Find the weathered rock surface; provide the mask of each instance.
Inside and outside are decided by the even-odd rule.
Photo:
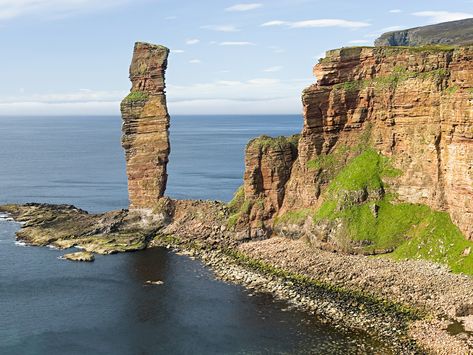
[[[285,187],[281,212],[304,208],[317,208],[321,203],[321,195],[331,178],[330,169],[324,168],[324,156],[336,154],[335,164],[342,165],[359,151],[359,147],[368,144],[386,157],[391,158],[393,165],[402,173],[390,182],[390,188],[400,201],[427,205],[436,210],[448,212],[467,238],[473,239],[473,57],[473,49],[467,48],[446,49],[442,48],[349,48],[330,51],[313,70],[319,81],[305,90],[302,97],[304,108],[304,125],[298,147],[298,159],[293,163],[290,177]],[[258,159],[247,158],[254,165],[246,170],[257,169]],[[247,184],[257,185],[249,178]],[[280,158],[281,165],[285,158]]]
[[[76,253],[71,253],[63,255],[61,258],[67,260],[73,261],[88,262],[93,262],[95,259],[94,254],[89,252],[74,252]]]
[[[271,227],[271,219],[280,209],[284,200],[286,184],[291,174],[292,166],[297,156],[297,145],[299,136],[273,138],[265,136],[262,136],[249,142],[246,149],[245,160],[244,187],[244,193],[245,199],[251,203],[249,210],[248,221],[251,236],[261,236],[269,231]]]
[[[67,249],[73,247],[80,247],[86,251],[101,254],[110,254],[128,251],[140,250],[145,248],[150,238],[154,236],[154,232],[159,228],[162,222],[161,215],[145,217],[136,213],[130,212],[124,210],[107,212],[102,214],[90,214],[85,211],[70,205],[27,204],[25,205],[10,205],[0,206],[0,211],[8,213],[17,221],[23,223],[22,227],[17,233],[17,239],[36,246],[51,246],[61,249]]]
[[[436,44],[457,45],[464,45],[473,44],[473,18],[448,22],[427,26],[413,28],[404,30],[388,32],[380,36],[375,42],[375,46],[416,46]]]
[[[170,149],[168,128],[170,120],[167,108],[165,93],[165,83],[164,78],[169,50],[162,46],[139,42],[135,44],[132,62],[130,68],[130,79],[132,83],[131,93],[121,102],[121,109],[123,121],[123,129],[122,145],[125,150],[127,167],[130,208],[142,208],[149,209],[154,207],[157,202],[164,194],[167,178],[167,166]]]
[[[226,225],[229,214],[226,204],[212,201],[173,200],[166,198],[162,198],[152,211],[130,211],[126,210],[114,211],[98,214],[90,214],[85,211],[70,205],[31,204],[19,205],[6,205],[0,206],[0,213],[7,213],[17,221],[22,223],[22,227],[17,233],[17,239],[36,246],[50,246],[60,249],[79,247],[85,251],[100,254],[111,254],[145,249],[147,246],[160,245],[164,237],[173,239],[177,238],[188,243],[227,246],[238,243],[234,233],[227,230]]]

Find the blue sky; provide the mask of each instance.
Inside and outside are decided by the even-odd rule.
[[[0,45],[2,49],[0,72],[0,115],[46,115],[119,114],[119,101],[129,90],[128,72],[134,41],[146,41],[167,46],[171,49],[167,77],[168,106],[171,114],[276,114],[299,113],[301,109],[300,94],[303,88],[316,80],[312,75],[312,67],[325,50],[346,46],[371,45],[378,35],[386,31],[469,17],[473,17],[473,0],[428,1],[422,0],[375,1],[309,0],[258,0],[243,2],[236,0],[205,0],[195,1],[173,0],[0,0]]]

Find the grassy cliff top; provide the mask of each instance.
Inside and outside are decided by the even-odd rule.
[[[437,44],[446,45],[466,45],[473,44],[473,18],[455,21],[454,21],[397,31],[388,32],[380,36],[375,42],[375,46],[417,46]]]

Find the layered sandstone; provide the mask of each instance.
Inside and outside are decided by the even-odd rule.
[[[284,200],[286,184],[290,177],[292,166],[297,156],[297,148],[298,136],[273,138],[265,136],[262,136],[249,142],[246,148],[245,161],[244,188],[244,194],[247,199],[254,202],[249,209],[249,221],[251,234],[260,235],[271,228],[271,219],[280,209]]]
[[[313,70],[319,82],[305,89],[302,96],[304,111],[304,125],[299,143],[297,160],[292,164],[290,177],[284,187],[276,186],[264,189],[265,196],[277,196],[278,192],[284,190],[283,202],[278,201],[280,215],[285,212],[309,208],[316,210],[323,201],[323,193],[336,172],[350,159],[368,146],[388,158],[400,174],[389,181],[389,189],[400,201],[430,206],[434,210],[448,212],[454,222],[468,239],[473,238],[473,49],[468,48],[348,48],[330,51]],[[247,176],[246,183],[255,187],[245,187],[245,192],[250,192],[258,186],[256,179],[248,179],[252,170],[257,169],[266,158],[252,159],[247,156]],[[366,191],[359,191],[357,196],[341,196],[361,202],[371,199]],[[381,188],[373,199],[381,198],[385,191]],[[280,156],[280,162],[273,165],[284,164],[285,158]],[[270,204],[275,198],[269,198]]]
[[[165,88],[165,73],[169,51],[166,47],[139,42],[135,44],[132,62],[130,68],[130,79],[132,83],[131,93],[121,102],[121,109],[123,121],[123,128],[122,145],[125,150],[128,180],[128,185],[130,208],[153,208],[158,200],[163,196],[166,188],[168,158],[170,151],[169,134],[168,130],[170,121],[166,103]]]

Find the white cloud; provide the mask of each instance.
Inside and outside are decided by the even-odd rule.
[[[390,13],[400,13],[403,11],[400,9],[393,9],[388,12]]]
[[[192,38],[192,39],[185,40],[187,41],[185,43],[188,45],[192,45],[197,44],[201,41],[200,40],[196,38]]]
[[[284,81],[268,78],[256,78],[245,81],[231,80],[222,80],[205,83],[186,85],[168,85],[167,91],[168,105],[171,114],[190,114],[198,112],[205,114],[218,114],[231,113],[235,114],[292,113],[301,112],[300,93],[312,80],[292,80]]]
[[[249,115],[263,115],[272,114],[276,115],[287,114],[297,114],[301,112],[300,96],[291,96],[289,97],[280,97],[272,98],[270,97],[259,100],[252,101],[233,99],[213,99],[191,100],[187,100],[168,104],[168,108],[171,115],[189,115],[196,114],[219,115],[226,114]],[[302,116],[300,120],[302,127]]]
[[[8,97],[3,97],[0,99],[0,103],[16,103],[27,102],[50,103],[72,103],[95,102],[119,101],[127,95],[127,91],[98,91],[85,88],[73,92],[55,93],[37,94]]]
[[[254,9],[261,8],[263,5],[260,3],[243,3],[241,4],[236,4],[225,9],[225,11],[236,12],[240,12],[254,10]]]
[[[79,114],[84,115],[120,115],[120,101],[113,101],[107,102],[103,102],[58,103],[25,102],[5,103],[0,103],[0,115],[6,115],[13,116],[24,115],[39,116],[44,115],[53,116],[62,115],[60,116],[71,115],[75,115]]]
[[[274,20],[272,21],[266,22],[262,24],[261,23],[261,27],[279,26],[285,25],[289,25],[290,23],[290,22],[278,20]]]
[[[420,17],[425,17],[429,18],[429,23],[438,23],[459,20],[473,17],[473,14],[469,13],[460,12],[438,11],[422,11],[418,12],[412,13],[412,15]]]
[[[351,44],[367,44],[372,42],[368,40],[357,39],[359,40],[352,40],[348,42]]]
[[[189,63],[192,64],[200,64],[201,62],[201,60],[197,59],[193,59],[189,60]]]
[[[97,91],[89,89],[80,89],[73,92],[24,95],[13,97],[2,97],[0,100],[0,115],[40,115],[44,114],[59,115],[65,115],[78,113],[83,114],[119,114],[120,101],[129,93],[126,91]]]
[[[277,72],[282,70],[283,68],[283,66],[274,66],[270,67],[263,69],[264,72]]]
[[[207,25],[200,28],[205,29],[206,29],[219,32],[238,32],[241,30],[232,25]]]
[[[286,26],[290,28],[317,28],[334,27],[349,28],[353,29],[367,27],[371,25],[366,22],[352,21],[341,19],[316,19],[314,20],[309,20],[292,22],[277,20],[266,22],[260,25],[263,27],[278,26]]]
[[[222,46],[255,46],[256,44],[252,42],[244,41],[226,41],[218,43],[220,44],[218,45]]]
[[[296,113],[301,112],[300,93],[314,79],[296,79],[283,81],[272,78],[254,78],[249,80],[219,80],[211,82],[185,85],[167,84],[167,96],[168,106],[171,114],[193,114],[197,113],[206,114],[247,114]],[[20,95],[8,98],[4,97],[0,98],[0,115],[69,115],[73,114],[96,115],[119,115],[120,101],[128,94],[128,90],[118,91],[99,91],[87,89],[71,92],[28,95]]]
[[[93,0],[71,0],[67,1],[63,0],[0,0],[0,20],[6,20],[29,15],[35,15],[40,14],[44,17],[62,17],[72,15],[83,12],[99,10],[129,2],[129,0],[103,0],[99,1]]]

